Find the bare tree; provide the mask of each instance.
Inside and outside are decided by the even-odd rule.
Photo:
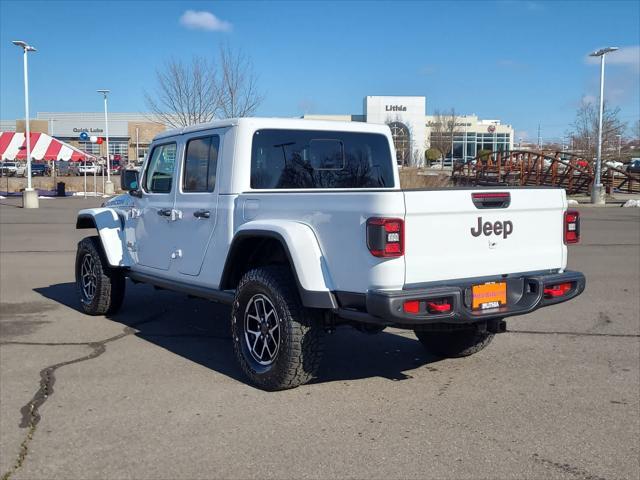
[[[594,102],[588,101],[583,99],[576,113],[576,117],[572,125],[572,129],[570,134],[574,150],[579,151],[586,159],[592,160],[596,155],[598,136],[598,129],[599,115],[598,106]],[[617,151],[618,140],[616,135],[622,135],[626,129],[626,123],[620,120],[619,115],[620,107],[610,108],[605,101],[603,115],[602,140],[603,149],[602,147],[603,158],[614,156]]]
[[[228,45],[222,45],[219,51],[220,71],[219,94],[219,108],[222,116],[229,118],[249,116],[253,115],[265,97],[257,89],[257,77],[254,73],[252,63],[246,55],[239,51],[235,51]]]
[[[156,70],[157,88],[153,95],[145,92],[145,98],[152,120],[176,128],[210,121],[216,118],[227,118],[253,115],[263,99],[257,88],[257,78],[253,71],[251,61],[241,52],[232,50],[229,45],[220,47],[218,61],[214,62],[204,57],[194,57],[189,65],[177,59],[169,59],[161,69]]]
[[[452,151],[454,136],[459,127],[459,119],[453,107],[449,112],[443,112],[439,110],[434,110],[434,120],[429,125],[431,129],[430,140],[431,148],[437,149],[441,155],[441,163]]]
[[[145,99],[148,107],[153,116],[153,120],[175,128],[211,121],[216,115],[220,101],[219,90],[217,86],[216,71],[214,65],[205,58],[201,57],[194,57],[189,65],[179,60],[171,59],[165,62],[162,69],[156,70],[157,86],[156,92],[153,96],[145,92]]]

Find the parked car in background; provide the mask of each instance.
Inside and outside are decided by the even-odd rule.
[[[640,173],[640,158],[632,158],[626,169],[628,173]]]
[[[41,163],[32,163],[31,166],[31,172],[32,176],[45,176],[49,174],[49,168],[47,164]]]
[[[85,173],[88,175],[100,174],[102,169],[99,165],[93,162],[83,162],[78,165],[77,170],[77,175],[84,175]]]
[[[3,176],[24,176],[26,168],[25,164],[20,162],[4,161],[2,165],[1,171]]]
[[[69,176],[76,175],[77,173],[72,162],[59,160],[55,162],[56,175],[59,176]]]
[[[112,160],[110,163],[110,173],[113,175],[117,175],[119,174],[122,167],[121,165],[121,161],[119,160]]]
[[[588,168],[589,166],[589,162],[586,160],[581,159],[576,162],[576,164],[577,166],[583,168]]]

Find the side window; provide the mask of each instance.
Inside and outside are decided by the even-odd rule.
[[[175,168],[175,164],[177,147],[176,143],[168,143],[170,144],[159,145],[154,148],[151,154],[149,162],[146,170],[144,184],[145,191],[152,193],[171,193],[172,183]]]
[[[220,139],[218,135],[211,136],[193,139],[188,141],[185,155],[182,187],[184,192],[213,192],[215,187],[217,162]]]

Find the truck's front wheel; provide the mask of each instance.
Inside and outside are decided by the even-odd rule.
[[[101,315],[115,313],[121,306],[125,291],[125,278],[122,272],[111,268],[103,259],[99,237],[95,236],[85,238],[79,242],[77,251],[75,268],[76,286],[82,310],[89,315]]]
[[[415,334],[418,339],[428,351],[442,357],[452,358],[468,356],[478,352],[486,347],[492,340],[495,334],[485,331],[481,331],[475,328],[442,332],[420,331],[415,331]]]
[[[302,306],[293,278],[287,267],[271,266],[249,270],[242,278],[237,289],[232,311],[232,333],[235,355],[242,369],[253,384],[266,390],[279,390],[296,387],[309,381],[317,373],[322,353],[322,328],[317,314]]]

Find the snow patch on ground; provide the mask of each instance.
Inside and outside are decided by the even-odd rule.
[[[105,197],[102,192],[97,192],[97,193],[93,191],[88,192],[84,192],[80,191],[81,192],[73,192],[73,196],[84,196],[86,195],[88,197]]]
[[[579,202],[577,200],[573,199],[569,199],[568,201],[568,205],[579,205]]]
[[[0,199],[5,199],[8,197],[2,196],[0,194]]]
[[[621,206],[625,207],[640,207],[640,199],[630,199]]]

